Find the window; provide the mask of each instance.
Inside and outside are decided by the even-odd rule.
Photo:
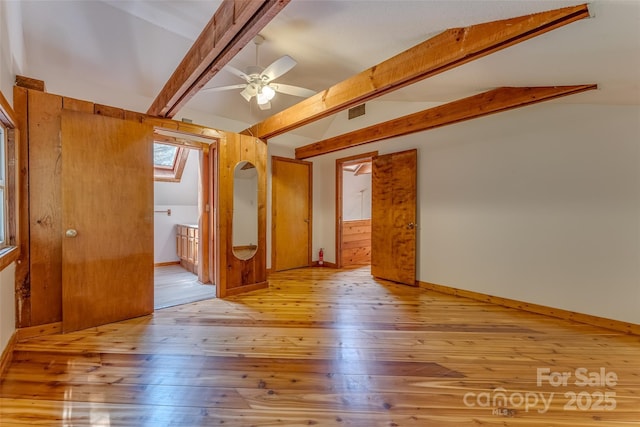
[[[154,180],[158,181],[179,182],[187,160],[189,151],[183,147],[155,142],[153,151],[154,163]]]
[[[0,271],[16,260],[19,256],[17,232],[17,205],[16,156],[18,140],[18,134],[15,123],[15,115],[11,107],[0,91]]]

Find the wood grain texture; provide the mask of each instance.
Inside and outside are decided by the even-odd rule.
[[[402,136],[453,124],[546,101],[591,90],[597,89],[597,84],[585,85],[541,87],[502,87],[451,102],[432,108],[333,137],[296,148],[295,152],[298,159],[304,159],[365,144]]]
[[[30,259],[31,322],[28,326],[52,323],[62,320],[62,246],[61,171],[62,166],[60,132],[60,117],[62,109],[62,97],[37,91],[31,90],[28,93],[29,176],[28,187],[29,202],[27,210],[29,217]]]
[[[342,248],[341,250],[342,266],[345,267],[361,265],[369,265],[371,262],[371,218],[364,220],[355,220],[342,222]]]
[[[17,179],[18,183],[17,194],[17,242],[20,249],[20,255],[16,263],[15,278],[16,308],[16,327],[25,327],[31,325],[31,289],[29,269],[30,263],[30,226],[28,213],[29,209],[29,169],[28,165],[29,153],[29,142],[28,137],[29,133],[28,120],[28,90],[14,85],[13,96],[14,110],[16,117],[16,125],[19,130],[19,142],[17,146],[17,162],[16,167],[18,171]]]
[[[217,10],[171,76],[148,110],[149,115],[168,117],[172,117],[220,70],[249,42],[288,4],[290,0],[223,0]]]
[[[272,270],[279,271],[310,266],[312,258],[311,250],[312,226],[312,163],[272,156],[272,230]]]
[[[210,254],[211,248],[210,244],[211,240],[210,235],[213,232],[210,226],[211,207],[210,190],[211,184],[213,177],[211,168],[210,153],[210,146],[203,146],[199,156],[200,172],[200,183],[198,191],[199,219],[199,232],[197,250],[196,255],[199,261],[198,279],[202,283],[211,283],[213,278],[210,274],[211,255]]]
[[[216,270],[216,291],[218,297],[245,292],[268,286],[266,272],[266,166],[267,150],[266,143],[256,138],[237,134],[229,133],[220,140],[217,147],[217,179],[214,183],[215,190],[218,194],[216,211],[217,215],[218,233],[216,241],[219,266]],[[234,172],[236,165],[241,161],[249,161],[255,165],[258,176],[258,247],[254,256],[246,260],[239,259],[233,253],[232,231],[234,226],[243,226],[239,224],[233,224],[233,202]]]
[[[478,301],[372,279],[368,269],[342,270],[309,268],[271,274],[271,288],[248,294],[165,309],[146,317],[67,334],[38,337],[17,343],[13,359],[0,384],[0,426],[94,426],[98,425],[125,426],[271,426],[275,425],[460,427],[473,425],[517,427],[562,426],[630,426],[640,420],[640,338],[583,324],[555,319]],[[573,372],[581,366],[594,373],[603,368],[618,375],[616,386],[577,387],[571,380],[566,387],[537,386],[537,368]],[[519,393],[554,394],[547,412],[540,413],[541,403],[527,409],[515,399],[504,407],[480,406],[467,396],[493,392],[502,387],[508,395]],[[615,392],[615,410],[564,410],[568,392]],[[507,410],[506,415],[495,415],[493,409]]]
[[[417,206],[417,149],[373,157],[372,190],[371,272],[376,277],[391,280],[416,287],[416,236],[417,228],[416,224]]]
[[[19,207],[18,235],[21,255],[16,266],[17,326],[23,328],[60,322],[62,318],[62,293],[61,252],[62,248],[60,167],[61,163],[60,134],[60,118],[63,110],[119,117],[125,120],[142,124],[169,131],[187,140],[192,135],[209,140],[214,144],[224,134],[220,131],[195,124],[148,116],[144,114],[47,93],[16,86],[14,90],[14,109],[18,126],[21,131],[18,157],[19,185],[18,203]],[[213,269],[210,264],[208,277],[212,277]],[[213,218],[203,219],[212,224]]]
[[[62,161],[62,230],[77,230],[77,237],[62,237],[62,323],[65,332],[91,327],[147,314],[153,312],[153,181],[153,163],[152,152],[153,128],[148,125],[101,115],[64,111],[61,117]]]
[[[391,92],[400,88],[459,66],[578,20],[589,17],[588,5],[578,5],[519,17],[473,25],[467,27],[449,29],[387,60],[380,63],[286,109],[243,131],[243,133],[266,139],[276,136]]]
[[[16,87],[20,87],[33,90],[44,92],[46,91],[45,82],[42,80],[37,79],[19,75],[16,75],[15,79],[15,83]]]

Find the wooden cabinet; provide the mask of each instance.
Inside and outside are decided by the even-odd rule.
[[[176,239],[177,255],[180,261],[181,266],[192,273],[197,274],[198,260],[198,225],[178,224],[176,232]]]

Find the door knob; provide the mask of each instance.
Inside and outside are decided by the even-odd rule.
[[[65,236],[70,238],[74,238],[78,235],[77,230],[73,229],[67,229],[65,233]]]
[[[407,228],[409,229],[413,229],[418,225],[412,222],[411,222],[407,224]]]

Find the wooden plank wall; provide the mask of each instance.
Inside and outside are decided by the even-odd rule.
[[[52,94],[24,87],[14,86],[14,108],[20,133],[19,171],[20,240],[21,252],[16,269],[17,327],[22,328],[53,324],[62,320],[62,249],[61,163],[60,120],[63,109],[151,123],[155,126],[188,134],[205,136],[209,138],[220,138],[224,133],[197,125],[152,117],[143,114]],[[208,225],[210,221],[204,217],[203,222]],[[209,163],[207,150],[205,163]],[[208,203],[208,190],[204,201]]]
[[[342,245],[341,252],[342,266],[345,267],[360,265],[368,265],[371,261],[371,219],[344,221],[342,224]]]
[[[217,296],[223,297],[253,290],[264,288],[268,286],[266,274],[266,169],[267,147],[265,142],[253,137],[235,134],[227,134],[226,138],[220,139],[218,147],[218,204],[219,266],[216,271]],[[233,255],[232,235],[233,219],[233,184],[235,165],[241,161],[249,161],[254,164],[258,173],[258,246],[257,251],[253,257],[247,260],[240,260]],[[234,226],[242,226],[240,223]]]

